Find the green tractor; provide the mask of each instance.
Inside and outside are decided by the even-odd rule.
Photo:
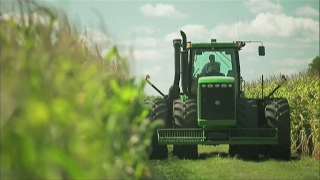
[[[147,79],[145,80],[161,94],[164,98],[157,98],[146,101],[150,108],[149,117],[151,121],[160,120],[164,121],[164,127],[157,129],[153,137],[151,146],[150,159],[166,159],[168,156],[168,149],[167,145],[173,145],[173,155],[183,159],[197,159],[199,155],[198,152],[198,145],[212,145],[229,144],[229,156],[237,156],[243,159],[257,159],[261,155],[272,158],[283,159],[290,159],[291,155],[290,124],[290,111],[287,99],[283,98],[271,98],[273,93],[280,87],[280,85],[267,96],[258,99],[246,98],[244,91],[240,68],[239,52],[247,43],[252,41],[218,42],[214,39],[207,43],[195,43],[187,42],[186,34],[182,31],[180,31],[182,39],[173,39],[175,72],[173,85],[169,89],[168,95],[165,95],[158,89]],[[258,49],[259,55],[264,57],[265,53],[265,49],[263,43]]]

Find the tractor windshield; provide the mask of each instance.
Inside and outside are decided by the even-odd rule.
[[[226,48],[222,49],[217,49],[211,50],[205,49],[201,50],[201,49],[194,50],[191,54],[193,61],[193,76],[194,78],[198,78],[204,76],[230,76],[235,78],[236,75],[234,70],[236,69],[235,66],[235,51],[237,51],[233,48]]]

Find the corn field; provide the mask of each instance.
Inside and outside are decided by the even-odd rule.
[[[289,102],[291,114],[291,137],[292,145],[291,147],[292,153],[296,153],[302,155],[312,156],[320,160],[320,127],[319,123],[320,115],[320,92],[319,88],[320,84],[320,79],[319,75],[312,74],[306,71],[294,74],[287,78],[287,81],[274,93],[273,97],[280,97],[287,98]],[[252,98],[262,98],[262,77],[245,85],[246,96]],[[264,96],[268,95],[279,83],[281,79],[280,76],[274,75],[264,79]]]

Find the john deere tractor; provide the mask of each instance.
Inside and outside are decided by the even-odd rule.
[[[287,98],[272,98],[272,95],[276,89],[267,96],[260,99],[246,98],[242,83],[243,81],[241,76],[239,52],[250,41],[218,42],[214,39],[206,43],[195,43],[187,42],[186,34],[182,31],[180,31],[182,39],[173,39],[175,69],[173,85],[171,86],[167,95],[165,95],[159,90],[148,80],[147,80],[163,97],[147,101],[150,108],[149,118],[153,121],[160,120],[164,122],[164,127],[157,129],[153,137],[150,159],[164,159],[168,157],[168,150],[167,145],[173,145],[173,155],[180,157],[178,158],[194,159],[198,158],[198,145],[213,145],[228,144],[230,157],[237,155],[241,158],[248,159],[256,159],[261,155],[273,158],[282,159],[288,159],[291,157],[290,124],[290,111]],[[265,56],[265,49],[261,41],[262,45],[258,47],[258,52],[260,56]]]

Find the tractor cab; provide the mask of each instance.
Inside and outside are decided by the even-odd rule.
[[[218,43],[215,41],[211,41],[211,43],[189,43],[187,47],[189,50],[189,60],[188,60],[190,68],[190,74],[188,74],[190,78],[190,91],[192,94],[196,94],[199,78],[206,77],[214,77],[220,79],[224,79],[224,77],[228,77],[232,78],[235,83],[235,87],[239,87],[240,77],[240,73],[238,69],[237,69],[239,61],[238,55],[238,51],[239,47],[237,47],[238,43]]]
[[[243,41],[229,42],[219,42],[215,39],[211,39],[211,42],[205,43],[196,43],[186,42],[186,37],[183,31],[180,32],[183,38],[182,42],[182,46],[183,50],[181,53],[181,82],[183,93],[192,96],[196,96],[199,85],[199,79],[211,79],[212,82],[217,81],[222,82],[224,81],[229,82],[233,81],[234,90],[237,97],[241,95],[241,79],[239,57],[239,52],[247,43]],[[262,56],[265,54],[263,46],[259,46],[259,55]]]

